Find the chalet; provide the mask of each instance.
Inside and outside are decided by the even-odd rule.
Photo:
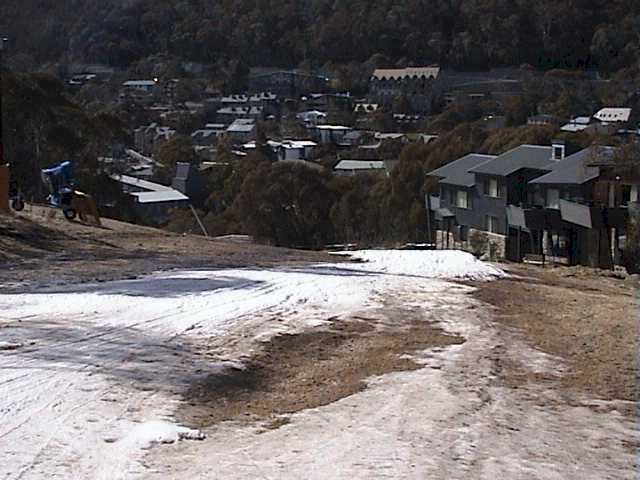
[[[468,155],[428,174],[440,178],[440,195],[435,203],[440,210],[440,219],[448,241],[450,232],[459,240],[467,240],[469,235],[478,232],[484,232],[487,246],[494,245],[504,255],[508,232],[507,205],[520,205],[526,202],[528,181],[549,171],[552,163],[560,160],[564,153],[564,145],[561,150],[551,147],[531,145],[523,145],[495,157],[476,154]]]
[[[430,216],[436,223],[436,243],[449,245],[458,242],[469,247],[473,235],[483,243],[480,250],[493,256],[503,256],[516,261],[534,257],[572,265],[577,264],[609,268],[621,260],[630,210],[639,200],[640,180],[638,176],[623,179],[619,176],[605,175],[616,153],[613,147],[592,146],[567,156],[564,142],[555,140],[551,147],[523,145],[498,156],[471,154],[433,171],[428,175],[438,179],[439,195],[427,197]]]
[[[442,82],[440,76],[440,69],[437,65],[427,67],[413,67],[398,69],[376,69],[373,73],[370,80],[370,94],[371,102],[390,108],[397,97],[405,97],[414,113],[431,113],[437,99],[442,93]]]

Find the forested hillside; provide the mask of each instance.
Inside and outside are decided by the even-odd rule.
[[[0,6],[0,30],[13,38],[12,55],[35,65],[65,61],[101,62],[123,67],[154,54],[167,53],[185,60],[210,63],[238,61],[247,66],[299,66],[321,67],[330,64],[362,63],[370,60],[377,65],[440,63],[449,67],[472,68],[529,63],[535,67],[596,68],[608,73],[637,63],[640,46],[640,0],[444,0],[67,0],[52,2],[37,0],[4,0]]]

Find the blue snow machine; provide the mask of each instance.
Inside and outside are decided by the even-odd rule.
[[[57,208],[62,209],[64,215],[67,220],[73,220],[76,216],[77,212],[72,206],[72,202],[74,194],[72,171],[72,163],[69,161],[65,161],[57,165],[47,169],[42,169],[42,180],[48,186],[50,193],[47,200],[50,205]]]

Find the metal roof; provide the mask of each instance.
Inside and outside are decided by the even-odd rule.
[[[631,114],[631,108],[604,108],[594,114],[594,118],[595,118],[603,122],[628,122]]]
[[[141,192],[129,192],[130,195],[134,196],[139,203],[147,204],[148,203],[157,203],[181,201],[188,201],[189,197],[170,187],[155,183],[124,175],[112,175],[111,178],[121,183],[146,190]]]
[[[569,156],[555,164],[552,171],[529,182],[532,184],[567,184],[580,185],[596,178],[600,175],[599,167],[593,166],[588,166],[596,160],[612,157],[615,151],[614,147],[597,147],[589,147]]]
[[[589,126],[589,125],[584,124],[572,123],[568,123],[561,127],[561,131],[571,132],[572,133],[583,131],[590,127]]]
[[[232,133],[248,133],[254,130],[255,126],[254,124],[243,124],[233,123],[228,127],[226,131]]]
[[[440,183],[468,187],[473,187],[475,184],[475,178],[474,174],[469,172],[470,169],[496,158],[494,155],[470,154],[447,164],[429,173],[429,176],[441,177]]]
[[[551,166],[555,163],[552,159],[552,146],[521,145],[495,158],[470,169],[469,172],[484,174],[502,176],[507,176],[522,169],[551,170]]]
[[[384,161],[357,160],[341,160],[334,168],[334,170],[382,170],[386,168]]]
[[[112,175],[111,178],[118,182],[131,186],[140,188],[145,190],[158,192],[163,191],[169,191],[174,190],[170,187],[166,186],[152,182],[144,180],[138,178],[125,175]]]
[[[414,77],[423,78],[430,78],[428,77],[437,78],[440,72],[440,67],[409,67],[401,69],[376,69],[373,74],[373,78],[380,80],[389,79],[397,80]]]
[[[324,130],[343,131],[348,131],[352,130],[351,127],[342,126],[338,125],[319,125],[315,127],[318,130]]]
[[[152,80],[131,80],[123,82],[123,86],[130,86],[141,87],[154,86],[158,83]]]
[[[171,189],[168,191],[135,192],[131,192],[131,195],[136,197],[138,202],[143,204],[154,203],[159,203],[181,201],[188,201],[190,198],[175,189]]]

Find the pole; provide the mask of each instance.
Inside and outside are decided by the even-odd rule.
[[[431,220],[431,204],[430,197],[427,193],[427,195],[425,195],[425,199],[427,218],[428,242],[430,246],[433,242],[432,241]]]
[[[3,97],[4,63],[4,48],[5,44],[8,40],[8,38],[2,35],[0,38],[0,165],[3,165],[5,163],[4,152],[4,143],[3,114]]]
[[[209,237],[208,233],[205,227],[195,209],[192,204],[189,204],[190,208],[196,219],[205,237]]]

